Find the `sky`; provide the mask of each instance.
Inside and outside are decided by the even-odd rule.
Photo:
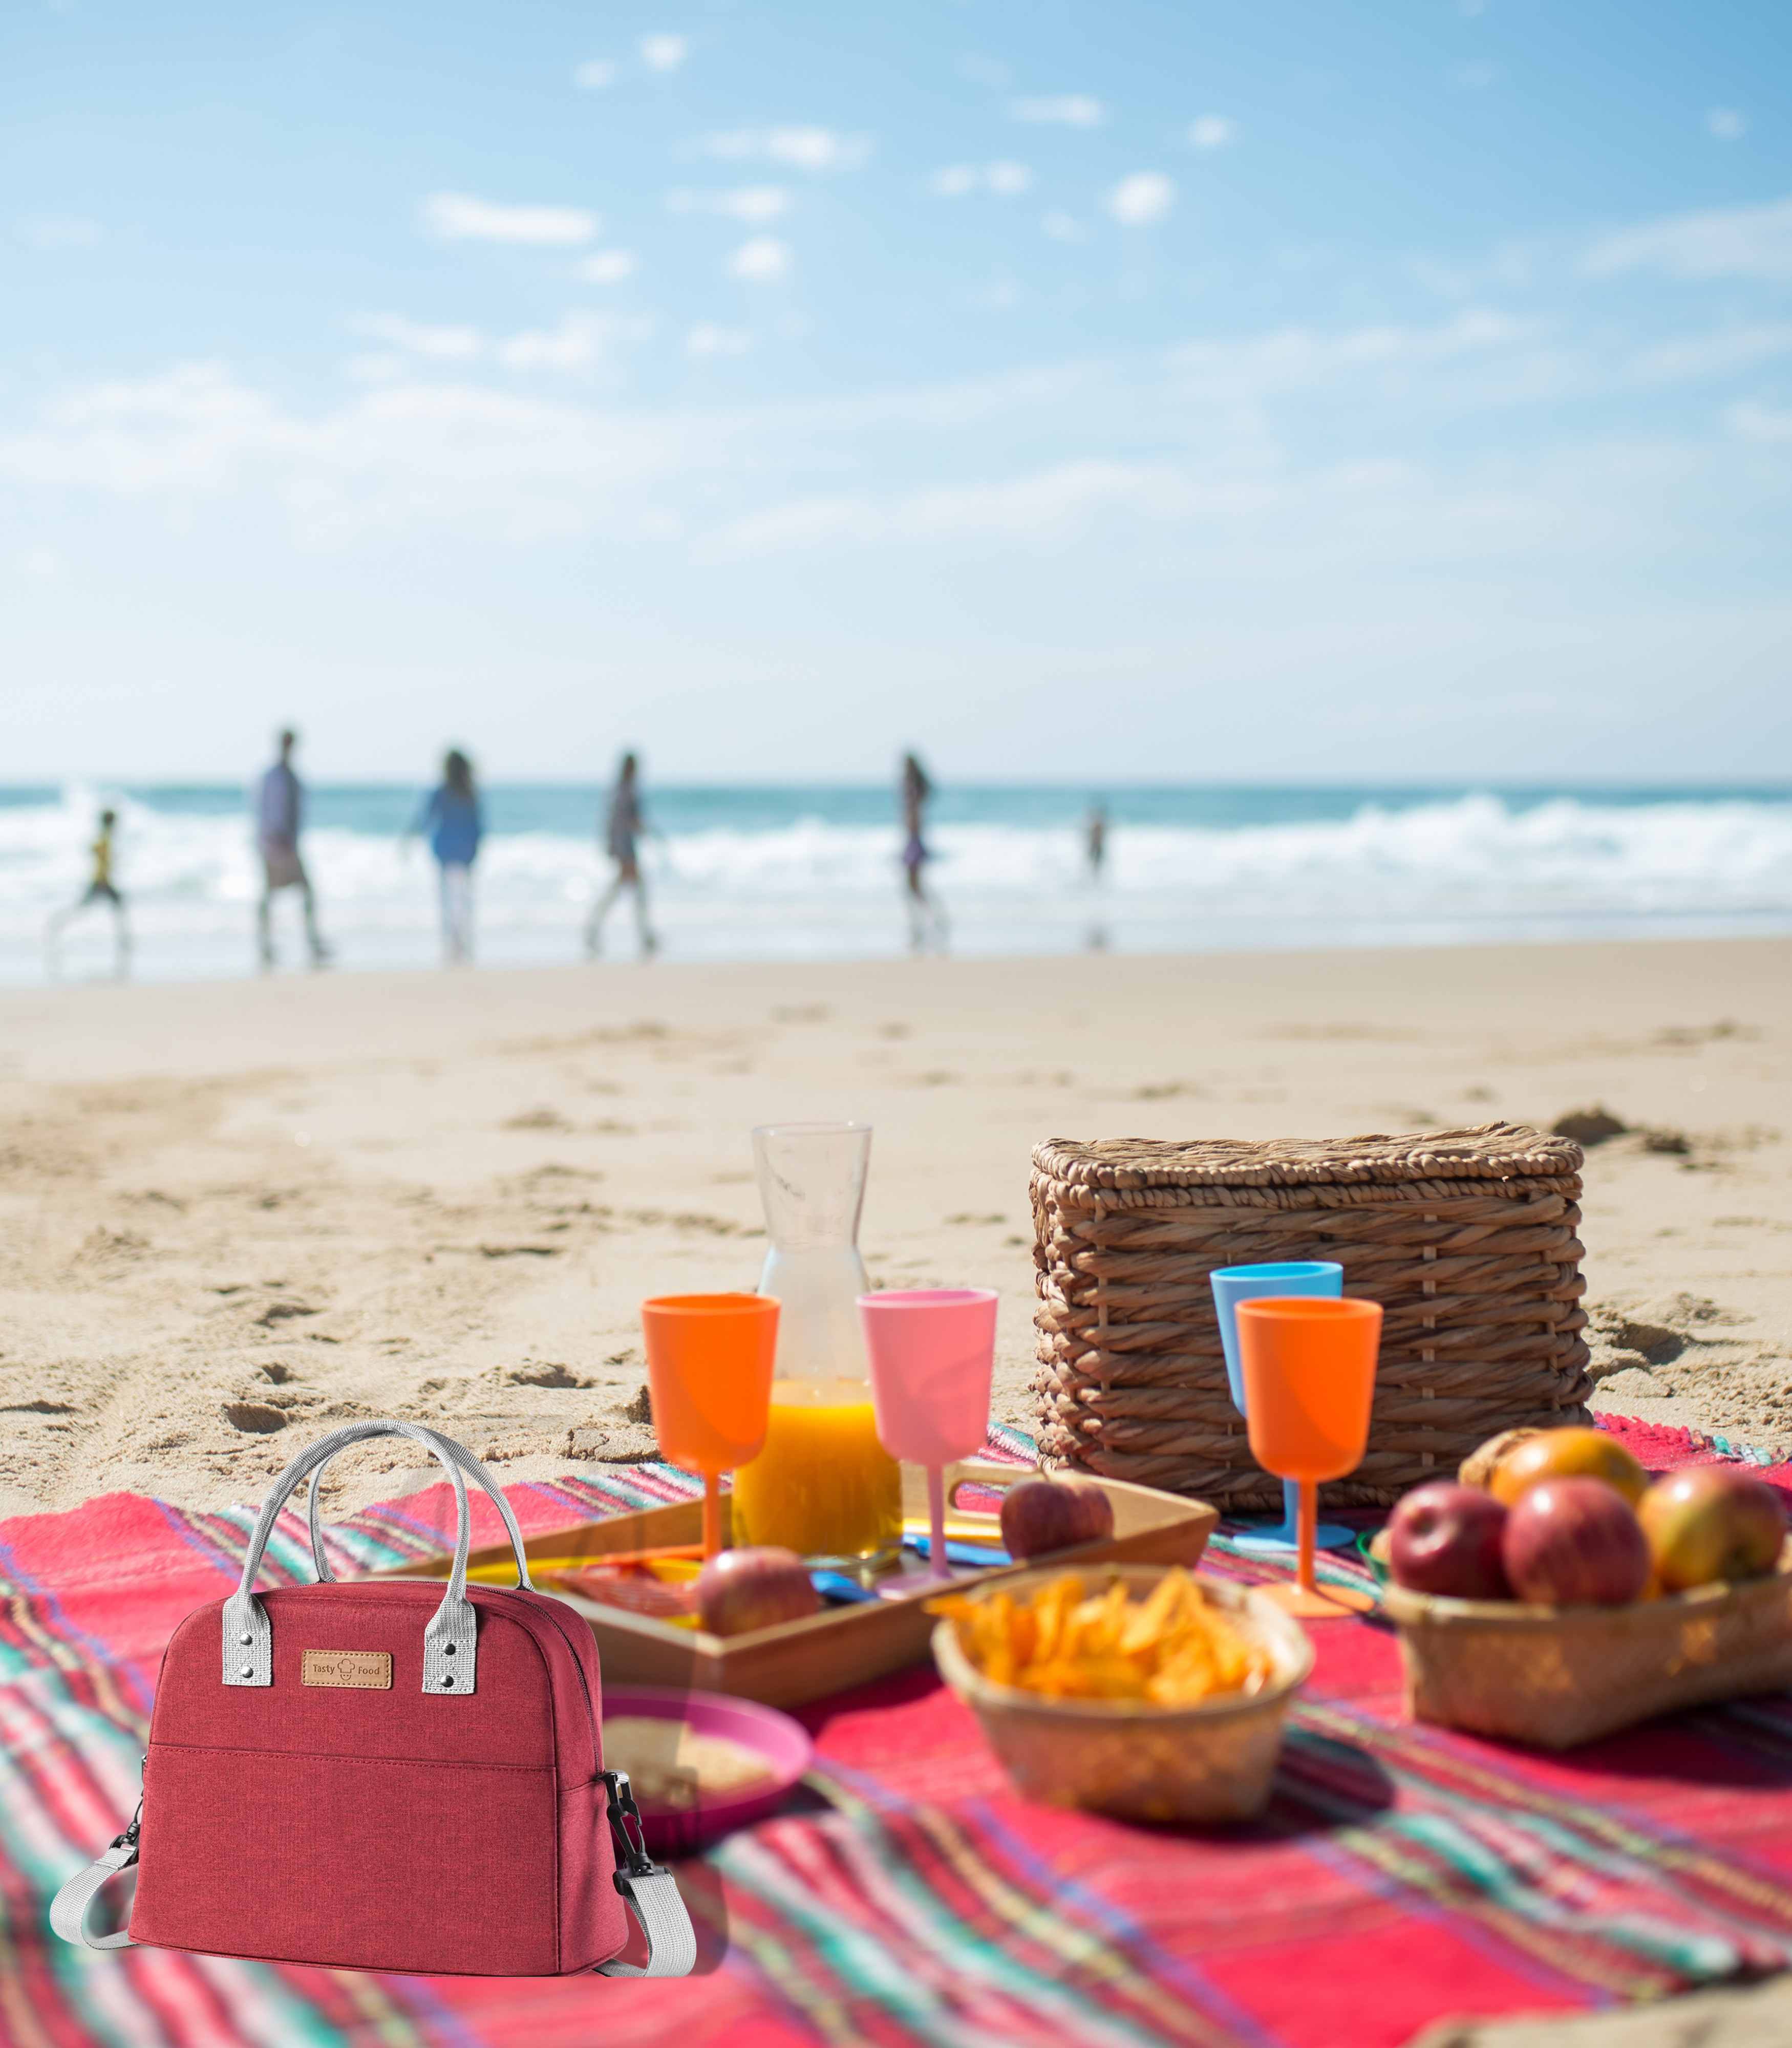
[[[913,746],[942,778],[991,782],[1784,782],[1792,762],[1792,8],[1604,0],[708,0],[686,6],[0,0],[0,778],[239,779],[291,720],[320,778],[413,778],[456,742],[493,778],[595,779],[630,744],[665,782],[878,781]]]

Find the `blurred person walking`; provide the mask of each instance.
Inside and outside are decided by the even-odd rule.
[[[314,891],[301,856],[299,842],[303,824],[304,789],[291,764],[297,735],[290,729],[280,733],[278,759],[262,777],[255,797],[258,845],[264,867],[264,886],[258,914],[260,962],[265,970],[277,964],[272,937],[272,910],[274,894],[290,887],[301,891],[305,930],[312,965],[322,966],[330,956],[317,927]]]
[[[642,956],[651,956],[659,943],[650,926],[644,880],[640,869],[640,841],[649,829],[640,800],[637,758],[632,752],[624,754],[609,801],[604,834],[607,852],[615,864],[615,874],[607,892],[594,907],[587,925],[585,941],[588,958],[597,958],[601,949],[602,927],[611,910],[624,889],[632,890]]]
[[[444,963],[451,965],[467,962],[471,952],[471,871],[483,833],[483,812],[468,757],[456,748],[444,755],[442,782],[425,800],[410,829],[413,834],[429,830],[431,850],[438,863]]]
[[[1106,806],[1098,801],[1091,804],[1085,819],[1084,829],[1085,855],[1090,881],[1098,885],[1103,879],[1107,850],[1108,819]]]
[[[86,910],[101,902],[109,905],[114,916],[116,973],[122,977],[132,948],[124,899],[113,879],[114,840],[116,813],[108,808],[99,813],[98,834],[90,849],[92,866],[88,886],[76,902],[52,916],[47,926],[46,941],[53,969],[57,942],[64,927]]]
[[[925,948],[929,932],[934,950],[944,950],[947,923],[942,906],[927,890],[923,877],[924,865],[933,857],[924,839],[925,810],[933,793],[932,786],[915,754],[906,754],[899,789],[905,837],[901,859],[905,869],[911,949],[918,952]]]

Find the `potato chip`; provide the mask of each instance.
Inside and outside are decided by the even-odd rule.
[[[1269,1652],[1237,1628],[1187,1572],[1177,1566],[1167,1572],[1143,1600],[1132,1600],[1124,1581],[1115,1579],[1103,1592],[1087,1593],[1076,1575],[1064,1573],[1038,1587],[1024,1605],[1003,1589],[980,1601],[952,1595],[930,1604],[929,1611],[953,1621],[967,1658],[991,1681],[1059,1697],[1146,1701],[1162,1706],[1185,1706],[1228,1691],[1259,1691],[1272,1674]]]

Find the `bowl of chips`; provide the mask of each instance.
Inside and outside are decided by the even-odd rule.
[[[1117,1565],[1025,1573],[933,1603],[941,1618],[932,1644],[941,1677],[971,1709],[1018,1792],[1046,1804],[1084,1808],[1133,1820],[1216,1824],[1251,1818],[1266,1804],[1280,1748],[1288,1700],[1313,1668],[1313,1647],[1297,1623],[1249,1589],[1173,1567]]]

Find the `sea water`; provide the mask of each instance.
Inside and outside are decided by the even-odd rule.
[[[942,788],[929,813],[928,883],[946,909],[952,951],[972,955],[1397,944],[1792,932],[1792,790],[1069,789]],[[895,956],[908,945],[894,793],[876,788],[649,789],[644,867],[664,958],[816,959]],[[103,906],[71,925],[52,964],[43,941],[46,919],[83,893],[98,809],[118,810],[114,874],[129,902],[138,977],[208,978],[253,973],[259,871],[242,789],[74,785],[0,792],[0,981],[14,985],[110,972],[113,933]],[[476,956],[491,964],[580,960],[586,917],[612,872],[598,841],[604,793],[593,787],[494,785],[485,792],[489,832],[475,870]],[[420,793],[400,787],[312,789],[304,846],[325,936],[344,970],[425,968],[440,959],[435,866],[423,844],[402,839]],[[1088,872],[1082,822],[1092,799],[1108,811],[1108,859],[1100,879]],[[613,910],[603,938],[608,957],[635,952],[631,903]],[[301,960],[296,899],[288,893],[276,914],[284,964]]]

